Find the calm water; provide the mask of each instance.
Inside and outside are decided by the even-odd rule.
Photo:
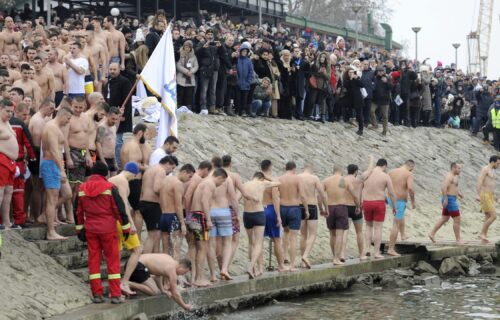
[[[309,296],[303,300],[295,300],[285,301],[272,305],[230,314],[225,314],[204,318],[210,320],[318,320],[341,319],[367,319],[371,320],[382,319],[500,319],[500,278],[461,278],[453,280],[443,281],[441,287],[429,288],[416,286],[409,290],[394,289],[353,290],[342,292],[332,292],[321,295]]]

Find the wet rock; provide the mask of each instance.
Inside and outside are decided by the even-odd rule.
[[[484,264],[493,263],[493,259],[491,255],[487,253],[483,253],[479,254],[474,258],[478,263],[482,265]]]
[[[229,307],[230,307],[234,310],[237,310],[239,305],[239,304],[236,300],[232,300],[228,303]]]
[[[462,256],[451,257],[461,265],[463,269],[467,271],[472,265],[472,264],[476,262],[472,259],[464,255],[460,255]]]
[[[433,274],[437,274],[438,272],[438,270],[432,266],[432,265],[425,261],[419,261],[414,269],[415,272],[419,274],[428,273]]]
[[[488,263],[481,265],[478,269],[478,271],[481,273],[488,274],[492,274],[496,273],[497,269],[492,263]]]
[[[398,269],[394,270],[395,273],[396,274],[403,277],[411,277],[415,275],[415,272],[413,270],[409,269]]]
[[[396,279],[395,283],[397,287],[397,288],[406,289],[413,287],[414,283],[415,284],[412,278],[399,278],[401,279]]]
[[[470,276],[474,276],[479,275],[480,271],[479,270],[480,266],[475,260],[471,260],[471,262],[468,269],[468,275]]]
[[[418,276],[414,278],[416,286],[417,285],[419,285],[429,287],[440,287],[441,283],[441,279],[437,276],[436,275],[433,275],[429,276]]]
[[[138,314],[133,316],[128,319],[129,320],[148,320],[148,318],[146,314],[144,313],[140,313]]]
[[[460,263],[457,262],[456,259],[452,258],[447,258],[442,261],[439,271],[440,276],[447,276],[452,277],[457,276],[464,275],[467,273],[466,272],[463,268]]]

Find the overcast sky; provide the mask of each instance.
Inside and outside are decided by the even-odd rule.
[[[390,23],[393,29],[393,39],[398,42],[407,41],[409,45],[407,54],[413,59],[415,55],[415,35],[411,28],[416,27],[422,28],[418,35],[418,57],[421,62],[425,58],[431,58],[431,66],[436,67],[436,61],[440,60],[446,65],[454,62],[455,56],[455,50],[452,46],[452,42],[462,44],[458,50],[458,67],[465,71],[467,66],[467,44],[466,35],[477,28],[477,19],[479,8],[479,0],[420,0],[416,1],[402,0],[387,0],[388,5],[394,10]],[[500,22],[499,17],[500,5],[496,4],[493,11],[492,30],[488,63],[488,78],[500,78]]]

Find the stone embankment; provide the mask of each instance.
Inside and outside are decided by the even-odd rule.
[[[275,175],[282,174],[286,162],[292,160],[296,162],[300,171],[305,163],[314,164],[318,175],[323,179],[330,175],[334,164],[345,166],[351,163],[358,164],[362,169],[366,168],[369,155],[379,158],[387,158],[389,165],[389,170],[401,166],[407,158],[416,161],[415,180],[417,210],[407,210],[406,227],[410,240],[427,239],[427,235],[441,215],[440,190],[442,180],[449,168],[452,161],[463,163],[459,186],[465,197],[461,202],[462,220],[462,235],[465,240],[477,240],[484,215],[479,212],[479,204],[475,199],[475,187],[480,168],[488,163],[489,157],[495,153],[493,148],[482,145],[479,139],[471,138],[466,130],[424,128],[390,127],[390,132],[385,138],[373,130],[366,130],[362,138],[355,134],[356,129],[349,124],[338,123],[328,124],[284,120],[241,118],[211,116],[207,117],[194,115],[182,115],[179,124],[179,137],[181,144],[177,153],[180,163],[192,163],[196,166],[200,161],[208,159],[215,155],[230,154],[233,159],[233,170],[241,174],[245,181],[251,178],[254,172],[258,170],[260,161],[267,158],[273,162]],[[311,254],[312,263],[322,263],[330,261],[329,233],[326,227],[325,219],[320,218],[318,238]],[[243,231],[240,238],[241,246],[230,272],[240,274],[244,273],[247,259],[247,238]],[[454,239],[451,223],[447,223],[439,232],[436,238],[450,240]],[[348,246],[351,256],[356,256],[356,248],[354,231],[351,227]],[[490,229],[490,235],[499,237],[500,233],[500,224],[497,220]],[[384,231],[384,239],[388,239],[392,218],[387,215]],[[268,242],[264,246],[268,258]]]

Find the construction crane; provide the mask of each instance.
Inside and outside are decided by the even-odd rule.
[[[494,0],[480,0],[479,12],[478,16],[477,29],[476,31],[472,31],[467,35],[468,53],[468,73],[476,75],[479,74],[483,76],[487,75],[488,60],[490,44],[493,14]]]

